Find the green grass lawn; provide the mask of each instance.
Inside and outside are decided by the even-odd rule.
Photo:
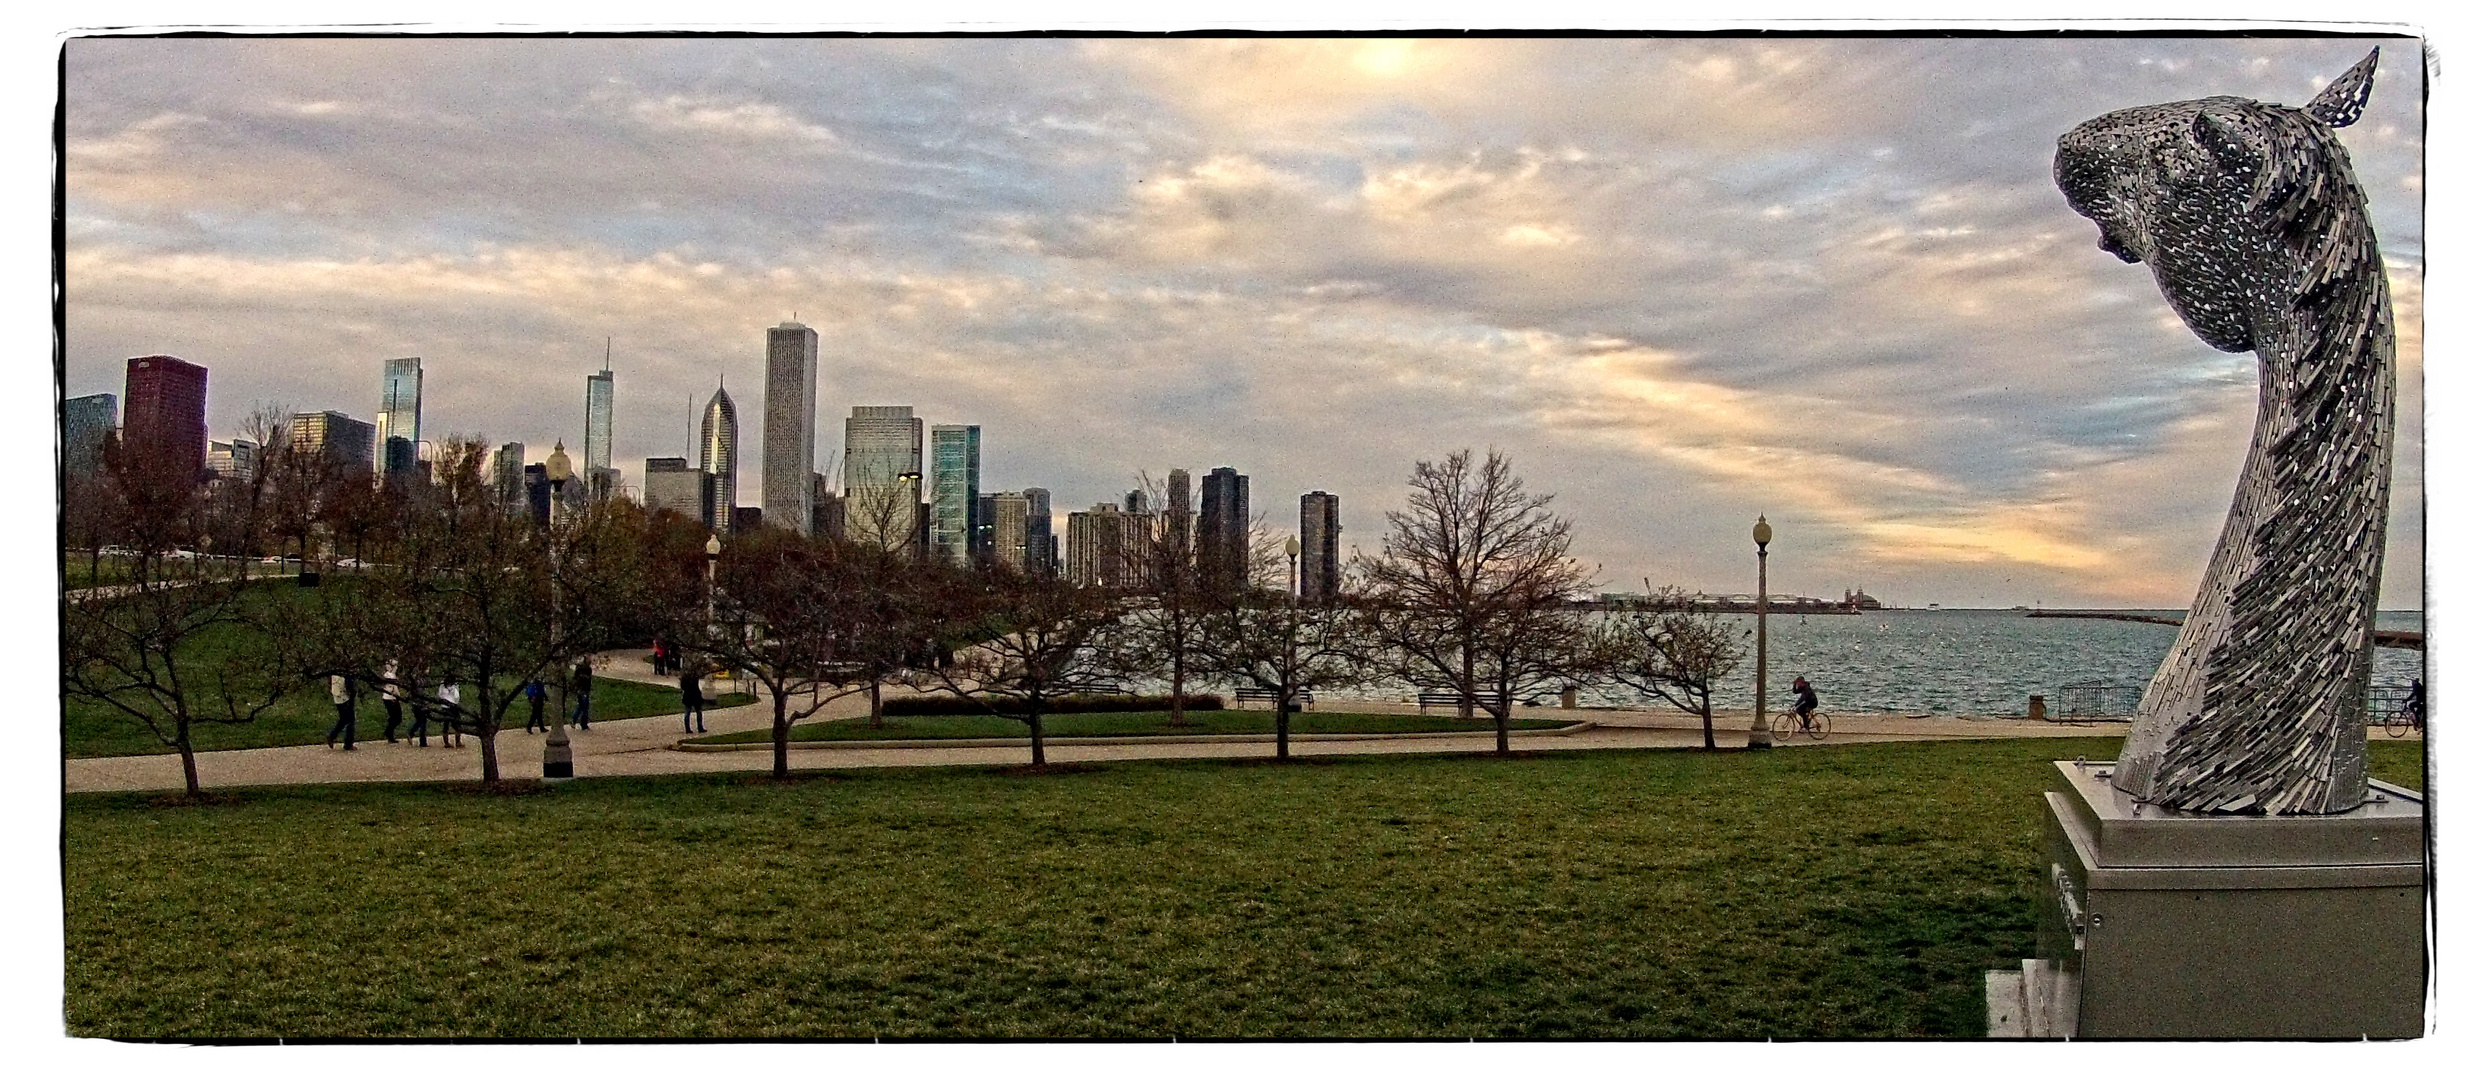
[[[321,743],[336,717],[324,680],[292,694],[254,722],[240,725],[200,724],[192,728],[192,741],[198,751],[210,751]],[[175,752],[135,719],[92,702],[69,698],[63,701],[63,748],[65,757],[102,757]],[[591,700],[593,721],[679,713],[681,697],[675,688],[598,677]],[[378,740],[384,735],[385,711],[376,693],[359,694],[357,739]],[[514,704],[504,722],[509,729],[523,728],[527,717],[525,702]],[[727,693],[716,708],[746,704],[753,700],[747,695]],[[475,702],[475,687],[464,687],[465,701]],[[409,711],[404,720],[409,727],[414,719]]]
[[[1044,724],[1047,737],[1259,734],[1274,734],[1276,717],[1273,711],[1187,711],[1185,726],[1173,726],[1168,712],[1086,713],[1047,716]],[[867,718],[846,718],[794,725],[789,737],[796,741],[968,738],[1026,738],[1029,730],[1020,720],[986,715],[885,717],[883,726],[872,727]],[[1463,721],[1454,715],[1388,715],[1314,712],[1296,714],[1290,726],[1291,734],[1363,734],[1409,732],[1491,731],[1495,728],[1489,717]],[[771,734],[763,729],[702,737],[689,741],[705,743],[769,743]],[[1513,719],[1512,730],[1539,730],[1568,726],[1572,721]]]
[[[328,786],[246,791],[204,806],[144,795],[74,795],[65,800],[66,1020],[72,1036],[166,1038],[276,1036],[1976,1037],[1983,1033],[1983,973],[2033,954],[2043,790],[2055,758],[2112,756],[2115,739],[1833,745],[1775,754],[1664,751],[1322,758],[1310,763],[1151,761],[1056,769],[892,769],[809,775],[787,786],[721,775],[588,780],[520,795],[485,795],[468,786]],[[2406,775],[2414,747],[2378,747],[2376,773]]]

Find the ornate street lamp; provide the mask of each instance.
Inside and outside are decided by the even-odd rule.
[[[566,655],[556,669],[557,705],[544,750],[543,776],[548,781],[568,780],[573,776],[572,744],[566,730],[568,669]],[[563,487],[572,475],[571,463],[558,440],[555,449],[545,462],[545,476],[553,491],[551,515],[557,521],[561,512]],[[552,578],[553,600],[550,622],[552,637],[557,644],[561,639],[560,612],[559,529],[547,529],[547,546],[555,564]]]
[[[1753,720],[1748,739],[1748,748],[1768,748],[1772,745],[1767,716],[1767,647],[1766,624],[1768,607],[1766,567],[1767,547],[1774,534],[1765,516],[1761,516],[1753,527],[1752,537],[1756,545],[1758,561],[1758,583],[1756,597],[1756,684]]]
[[[1300,585],[1297,567],[1302,545],[1298,538],[1290,536],[1285,539],[1284,550],[1289,562],[1289,595],[1291,600],[1300,597]]]

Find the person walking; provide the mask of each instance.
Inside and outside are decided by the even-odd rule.
[[[589,661],[582,658],[571,673],[570,688],[574,698],[572,721],[583,731],[589,730],[590,700],[593,687],[593,672]]]
[[[385,662],[381,672],[381,685],[380,690],[385,713],[385,724],[384,733],[389,743],[398,743],[397,733],[403,719],[400,684],[397,677],[397,664],[393,659]]]
[[[459,685],[454,678],[441,680],[436,693],[439,706],[444,748],[454,745],[462,746],[461,727],[459,709],[461,701]]]
[[[408,681],[407,706],[412,711],[413,723],[406,735],[408,740],[417,742],[418,746],[427,747],[433,708],[426,695],[421,692],[423,680],[418,673],[417,677]]]
[[[698,733],[704,733],[704,695],[699,683],[699,664],[685,664],[680,667],[681,672],[679,683],[683,705],[683,721],[686,734],[693,733],[693,723],[696,718]]]
[[[356,706],[354,681],[347,675],[339,673],[331,675],[330,686],[331,699],[337,713],[337,719],[327,733],[326,742],[333,749],[341,732],[344,738],[344,750],[355,750]]]
[[[529,703],[529,718],[526,730],[531,733],[539,729],[550,730],[544,721],[544,712],[546,701],[546,691],[541,678],[530,678],[523,687],[523,692]]]
[[[668,674],[666,644],[662,636],[653,640],[652,649],[652,669],[654,674],[661,677]]]

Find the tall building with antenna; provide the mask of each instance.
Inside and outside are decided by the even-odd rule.
[[[767,330],[763,418],[762,501],[763,519],[769,526],[805,534],[811,533],[816,435],[818,335],[812,329],[792,320]]]
[[[586,405],[586,430],[583,444],[584,474],[591,499],[600,501],[611,496],[618,485],[618,471],[612,467],[612,439],[614,400],[614,381],[610,365],[611,345],[608,337],[603,371],[588,377]]]
[[[707,474],[711,488],[708,504],[710,529],[719,536],[731,533],[737,486],[738,426],[734,404],[720,378],[719,386],[704,412],[700,429],[698,456],[701,471]]]

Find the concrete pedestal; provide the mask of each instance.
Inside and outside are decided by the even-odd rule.
[[[2423,805],[2419,794],[2377,781],[2367,804],[2343,814],[2316,816],[2219,816],[2174,812],[2136,803],[2110,785],[2111,765],[2058,762],[2059,790],[2050,791],[2049,915],[2041,924],[2041,956],[2029,981],[2045,983],[2042,994],[2023,993],[2025,1034],[2106,1038],[2299,1038],[2414,1037],[2422,1034],[2425,963]]]

